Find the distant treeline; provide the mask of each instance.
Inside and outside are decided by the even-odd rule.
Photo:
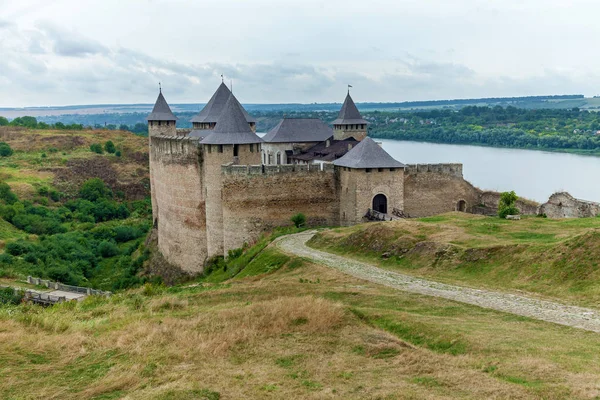
[[[10,126],[25,127],[31,129],[46,129],[69,130],[97,129],[120,130],[129,131],[141,135],[148,135],[148,127],[146,123],[138,123],[130,125],[122,124],[118,125],[114,124],[108,124],[104,125],[96,124],[92,126],[76,123],[66,124],[62,122],[48,123],[42,121],[38,121],[36,117],[28,116],[18,117],[10,121],[4,117],[0,116],[0,126]]]
[[[537,101],[560,100],[584,99],[584,95],[578,94],[574,95],[562,95],[540,96],[508,97],[499,97],[475,99],[464,99],[442,100],[421,101],[417,101],[394,103],[397,107],[405,108],[414,107],[444,106],[481,103],[503,103],[526,102]]]

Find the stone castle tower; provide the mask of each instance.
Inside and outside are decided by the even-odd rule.
[[[343,140],[352,137],[359,141],[363,140],[367,135],[367,130],[368,122],[363,119],[348,91],[347,95],[340,111],[337,119],[332,122],[334,129],[334,139],[339,140]]]

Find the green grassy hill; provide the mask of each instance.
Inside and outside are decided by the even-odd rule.
[[[402,220],[390,223],[361,225],[324,232],[314,237],[309,244],[314,247],[374,262],[385,268],[394,269],[442,281],[507,290],[519,290],[564,299],[586,305],[600,305],[600,218],[561,220],[527,217],[519,221],[508,221],[493,217],[478,216],[461,213],[451,213],[443,215],[415,220]]]

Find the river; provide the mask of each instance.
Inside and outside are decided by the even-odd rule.
[[[578,198],[593,201],[600,202],[600,182],[596,180],[600,177],[600,157],[518,149],[510,149],[463,145],[455,145],[381,139],[375,139],[382,143],[384,149],[396,159],[406,164],[431,163],[462,163],[464,177],[475,186],[486,190],[507,191],[513,190],[520,196],[544,203],[551,194],[557,191],[566,191]]]

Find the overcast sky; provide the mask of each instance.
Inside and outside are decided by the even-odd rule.
[[[242,103],[343,102],[347,84],[352,84],[354,101],[392,101],[580,93],[589,96],[600,93],[600,54],[598,50],[600,3],[596,0],[288,0],[0,0],[0,107],[111,103],[150,103],[155,100],[159,80],[169,103],[206,102],[219,84],[221,74],[233,82],[234,92]]]

